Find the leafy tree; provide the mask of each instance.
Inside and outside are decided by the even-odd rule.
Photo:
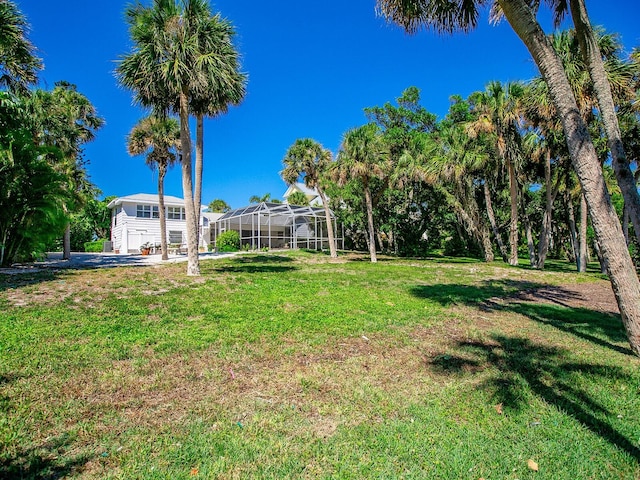
[[[166,221],[166,212],[164,200],[164,179],[168,169],[174,165],[178,160],[177,152],[180,146],[180,131],[178,123],[174,118],[150,116],[139,121],[132,129],[127,139],[128,153],[133,156],[146,154],[146,163],[153,170],[158,169],[158,190],[160,217],[161,243],[162,260],[168,260]]]
[[[0,91],[0,265],[7,266],[14,262],[24,260],[32,260],[44,254],[49,243],[63,232],[66,221],[64,206],[69,200],[70,193],[66,186],[67,178],[53,167],[49,159],[54,156],[61,157],[61,152],[55,147],[37,145],[29,129],[25,128],[27,113],[24,107],[24,102],[10,93]]]
[[[534,9],[540,2],[531,3],[526,0],[497,0],[493,2],[492,15],[496,20],[504,16],[530,52],[549,88],[551,96],[564,130],[571,159],[583,189],[592,217],[594,231],[610,276],[611,281],[631,347],[635,354],[640,355],[640,284],[623,235],[619,220],[609,198],[597,153],[585,122],[577,113],[578,106],[560,59],[536,18]],[[377,0],[378,8],[386,18],[401,25],[409,32],[414,32],[421,28],[432,28],[439,32],[469,31],[476,27],[482,1],[455,2],[430,0]],[[553,5],[564,4],[558,0]]]
[[[179,115],[180,127],[182,178],[187,226],[188,259],[187,275],[200,275],[198,256],[198,221],[202,175],[201,161],[196,167],[196,187],[194,193],[191,134],[189,123],[190,112],[200,116],[224,113],[229,103],[239,102],[244,94],[245,76],[238,72],[238,55],[230,43],[232,31],[229,24],[217,15],[213,15],[207,0],[154,0],[151,8],[136,4],[128,8],[126,14],[134,47],[132,52],[123,58],[116,70],[120,83],[134,92],[135,100],[143,106],[154,108],[158,112],[173,111]],[[202,122],[198,122],[198,138],[200,138]]]
[[[332,216],[328,204],[328,199],[325,193],[326,178],[333,163],[332,153],[314,140],[307,138],[296,140],[294,144],[290,146],[283,160],[284,169],[280,173],[286,183],[293,184],[301,178],[306,186],[317,191],[322,201],[325,217],[331,258],[337,258],[337,250],[334,236]]]
[[[226,213],[232,210],[231,209],[231,208],[227,202],[221,199],[214,199],[214,200],[210,202],[208,207],[210,212],[221,213]]]

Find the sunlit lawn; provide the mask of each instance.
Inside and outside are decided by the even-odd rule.
[[[244,256],[201,263],[202,278],[186,278],[183,265],[49,272],[0,278],[0,478],[119,478],[124,479],[275,478],[576,479],[640,479],[640,361],[630,354],[618,315],[570,306],[572,293],[561,286],[591,281],[594,289],[607,287],[599,274],[576,275],[567,271],[541,272],[469,261],[383,259],[374,265],[352,255],[333,262],[323,254],[295,253]],[[512,298],[520,292],[552,286],[561,302],[537,303]]]

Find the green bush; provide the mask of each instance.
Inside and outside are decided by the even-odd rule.
[[[240,237],[238,231],[229,230],[224,232],[217,237],[216,244],[218,251],[222,252],[226,252],[237,251],[240,247]]]
[[[98,239],[98,240],[87,242],[84,243],[84,251],[87,252],[102,252],[103,250],[103,243],[108,240],[104,239]]]

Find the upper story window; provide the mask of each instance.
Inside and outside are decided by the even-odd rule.
[[[146,205],[137,205],[136,213],[136,217],[141,218],[159,218],[159,211],[158,206]]]
[[[167,207],[167,217],[168,219],[179,220],[184,220],[186,219],[186,215],[185,210],[183,207]]]

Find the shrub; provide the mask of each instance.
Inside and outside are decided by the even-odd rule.
[[[92,252],[94,253],[103,251],[103,245],[106,240],[107,239],[100,239],[93,241],[84,243],[84,251],[87,252]]]
[[[217,237],[216,244],[218,251],[223,252],[237,251],[240,247],[240,239],[238,231],[229,230],[224,232]]]

